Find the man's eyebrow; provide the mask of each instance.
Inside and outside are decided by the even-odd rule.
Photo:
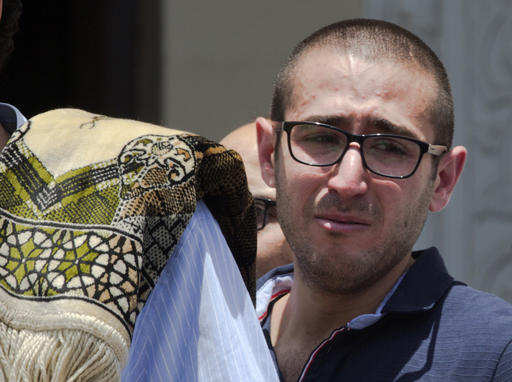
[[[417,138],[410,130],[405,127],[395,124],[383,118],[376,118],[371,121],[369,125],[375,128],[379,133],[392,134]]]
[[[317,122],[326,124],[331,125],[336,127],[345,126],[350,123],[350,118],[345,116],[339,115],[311,115],[313,116],[308,116],[305,118],[303,118],[304,121]]]

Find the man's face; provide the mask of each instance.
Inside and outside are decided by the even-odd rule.
[[[329,167],[313,167],[298,163],[291,158],[287,146],[285,132],[279,146],[275,148],[278,159],[275,165],[275,176],[279,221],[296,257],[296,272],[309,284],[334,293],[360,292],[395,269],[406,260],[422,228],[427,215],[433,189],[432,158],[426,154],[413,176],[402,180],[386,178],[371,173],[363,167],[358,143],[352,143],[340,163]],[[285,114],[288,121],[317,121],[331,124],[355,134],[387,132],[405,135],[429,142],[434,138],[433,128],[428,123],[427,109],[435,95],[435,86],[431,77],[417,67],[393,62],[371,63],[350,55],[343,55],[326,50],[316,49],[305,54],[294,70],[291,102]]]

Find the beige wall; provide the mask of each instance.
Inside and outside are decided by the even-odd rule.
[[[293,46],[312,31],[322,26],[340,19],[361,16],[362,7],[359,1],[264,0],[252,1],[229,0],[197,2],[189,1],[162,0],[161,20],[163,29],[162,46],[163,72],[161,106],[161,115],[164,125],[196,132],[213,139],[218,140],[234,128],[268,112],[274,77]]]

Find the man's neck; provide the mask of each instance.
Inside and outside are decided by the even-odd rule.
[[[312,351],[334,330],[344,326],[356,317],[365,314],[375,313],[384,298],[404,272],[409,268],[413,261],[411,256],[407,256],[403,261],[388,274],[363,291],[344,294],[332,294],[313,288],[304,281],[299,272],[295,272],[293,285],[289,294],[279,299],[274,305],[270,319],[271,339],[276,352],[278,363],[287,381],[288,376],[292,376],[291,381],[295,378]]]

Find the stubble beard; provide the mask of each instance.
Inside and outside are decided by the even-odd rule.
[[[279,222],[294,254],[296,271],[300,274],[301,278],[310,288],[332,294],[355,294],[363,292],[391,271],[407,256],[411,253],[413,246],[422,230],[427,216],[433,186],[428,185],[414,205],[404,206],[406,213],[389,234],[387,238],[375,238],[376,246],[356,254],[349,253],[351,248],[336,247],[332,245],[322,252],[321,248],[315,248],[315,244],[305,231],[297,223],[301,221],[300,214],[304,215],[298,206],[294,206],[279,180],[277,180],[277,203]],[[294,216],[293,211],[297,212],[299,216]],[[333,234],[333,243],[335,243],[335,234]],[[337,204],[344,204],[339,200]]]

